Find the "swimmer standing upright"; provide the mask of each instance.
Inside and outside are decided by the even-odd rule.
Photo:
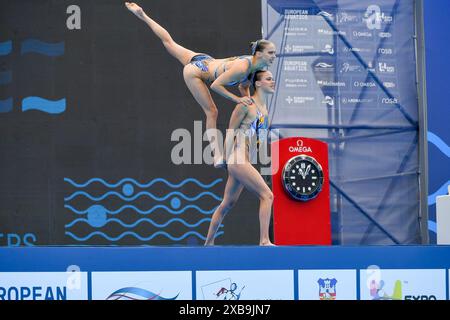
[[[253,193],[259,198],[260,204],[259,212],[260,232],[259,246],[272,246],[269,236],[269,230],[273,197],[273,193],[267,185],[259,172],[253,167],[252,163],[255,158],[258,146],[269,128],[268,119],[268,112],[266,104],[267,97],[275,92],[275,81],[270,71],[258,71],[255,75],[254,80],[255,94],[251,97],[254,103],[249,106],[241,103],[236,106],[232,114],[225,141],[225,146],[226,162],[229,174],[225,189],[223,200],[214,213],[210,224],[206,240],[204,245],[214,245],[215,236],[221,223],[227,214],[235,204],[239,197],[244,187]]]

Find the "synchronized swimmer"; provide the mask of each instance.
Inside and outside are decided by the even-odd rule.
[[[174,57],[184,66],[183,73],[185,83],[197,102],[199,103],[206,115],[206,126],[208,139],[214,153],[214,167],[225,167],[224,157],[218,144],[216,125],[218,116],[218,110],[211,96],[208,86],[214,91],[224,97],[236,103],[248,106],[253,104],[249,89],[255,72],[267,69],[274,61],[276,57],[276,47],[272,42],[265,40],[259,40],[252,43],[252,55],[232,57],[223,59],[216,59],[207,54],[199,53],[187,49],[176,43],[165,29],[147,15],[140,6],[134,3],[125,2],[126,7],[140,19],[146,23],[160,40],[170,55]],[[238,85],[242,97],[236,96],[225,87]]]
[[[262,246],[272,246],[269,236],[269,229],[273,199],[273,195],[270,189],[267,185],[259,172],[255,169],[251,163],[256,155],[258,144],[264,137],[269,127],[268,120],[268,113],[266,104],[267,96],[273,94],[275,90],[275,81],[270,71],[259,71],[255,73],[254,81],[255,93],[252,97],[253,104],[247,105],[240,103],[236,106],[232,114],[225,141],[225,152],[227,160],[228,178],[225,189],[223,200],[214,213],[209,228],[206,240],[204,245],[214,245],[215,236],[221,223],[238,199],[243,189],[245,188],[255,194],[260,200],[259,218],[260,224],[260,239],[259,244]]]

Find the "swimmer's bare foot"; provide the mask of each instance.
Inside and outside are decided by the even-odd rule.
[[[143,18],[144,16],[144,12],[142,8],[136,4],[132,2],[125,2],[125,5],[129,11],[130,11],[134,14],[139,18]]]
[[[225,161],[222,157],[220,157],[214,160],[214,166],[216,169],[225,168],[226,170],[227,165]]]
[[[260,242],[260,244],[258,245],[263,246],[276,246],[276,245],[269,241],[263,241],[265,242]]]

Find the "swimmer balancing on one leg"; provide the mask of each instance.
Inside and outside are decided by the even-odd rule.
[[[220,167],[224,165],[223,156],[220,151],[218,143],[216,126],[218,114],[218,110],[211,96],[209,88],[224,97],[236,103],[249,106],[253,103],[250,97],[249,87],[250,87],[253,74],[257,71],[263,70],[272,65],[276,56],[276,50],[275,46],[272,42],[265,40],[259,40],[252,43],[252,55],[239,56],[221,59],[216,59],[206,54],[198,53],[183,47],[175,42],[167,31],[147,15],[137,4],[126,2],[125,5],[130,11],[147,24],[154,33],[161,41],[168,53],[178,60],[184,66],[183,73],[185,83],[197,102],[202,108],[206,115],[206,127],[209,141],[214,152],[214,163],[215,167]],[[236,96],[225,87],[238,85],[242,97]]]

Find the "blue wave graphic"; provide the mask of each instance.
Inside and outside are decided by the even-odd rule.
[[[192,235],[204,240],[207,238],[197,232],[191,231],[186,233],[179,237],[174,237],[167,233],[162,231],[157,232],[148,237],[142,237],[134,232],[125,232],[117,237],[110,237],[102,232],[97,231],[90,234],[85,237],[79,237],[70,232],[65,232],[66,235],[69,236],[78,241],[86,241],[93,237],[97,235],[102,237],[109,241],[115,242],[120,240],[126,236],[132,236],[136,238],[141,241],[147,241],[151,240],[160,235],[168,238],[173,241],[179,241],[184,239]],[[217,233],[216,238],[224,233],[223,231]]]
[[[36,53],[48,56],[54,57],[63,55],[65,50],[65,43],[63,42],[53,43],[49,43],[45,42],[35,39],[28,39],[23,41],[21,45],[21,54],[32,53]]]
[[[0,100],[0,113],[4,113],[12,111],[13,107],[13,99],[11,98],[9,98],[5,100]]]
[[[155,179],[146,184],[139,184],[136,180],[128,178],[122,180],[115,184],[109,184],[104,180],[100,178],[93,178],[83,184],[77,184],[72,180],[68,178],[64,178],[64,181],[69,183],[78,188],[82,188],[86,187],[92,183],[99,182],[106,186],[111,188],[115,188],[125,183],[132,183],[141,188],[148,188],[157,183],[163,183],[172,188],[179,188],[183,186],[188,183],[194,183],[203,188],[210,188],[216,185],[222,181],[222,179],[218,179],[213,182],[209,184],[202,184],[198,179],[189,178],[185,180],[178,184],[173,184],[166,180],[167,179],[159,178]]]
[[[108,300],[118,300],[123,298],[131,300],[176,300],[179,295],[178,293],[175,297],[169,298],[165,298],[160,295],[144,289],[135,287],[128,287],[126,288],[122,288],[114,292],[105,299]],[[133,295],[141,297],[143,299],[138,299],[131,296],[128,294],[133,294]]]
[[[188,205],[178,210],[174,210],[164,205],[157,205],[148,210],[144,211],[139,209],[134,206],[130,205],[126,205],[115,211],[111,211],[105,208],[105,212],[109,214],[115,215],[121,212],[126,209],[132,209],[141,214],[146,215],[150,214],[158,209],[163,209],[170,213],[174,215],[178,215],[183,213],[189,209],[194,209],[201,213],[206,215],[210,215],[214,213],[216,207],[209,210],[204,210],[196,205]],[[89,210],[80,211],[76,209],[69,205],[65,205],[64,207],[79,215],[88,214]]]
[[[22,111],[25,112],[31,110],[36,110],[51,114],[58,114],[63,113],[66,109],[66,99],[62,99],[57,101],[52,101],[37,97],[29,97],[22,100]]]
[[[436,192],[431,195],[428,196],[428,205],[434,205],[436,202],[436,198],[437,196],[446,195],[448,192],[448,187],[450,184],[450,179],[449,181],[442,185]]]
[[[428,229],[433,232],[436,233],[437,233],[437,226],[436,222],[429,220],[428,223]]]
[[[0,56],[2,56],[10,54],[12,50],[12,41],[6,41],[4,42],[0,42]]]
[[[10,71],[6,71],[4,72],[0,72],[0,85],[4,85],[10,83],[12,80],[12,72]]]
[[[83,191],[77,191],[68,197],[64,198],[65,201],[69,201],[78,196],[84,196],[89,199],[93,201],[99,201],[103,200],[109,196],[116,196],[125,201],[131,201],[135,200],[140,197],[145,195],[157,201],[163,201],[167,200],[170,196],[178,196],[188,201],[195,201],[204,196],[210,196],[219,201],[223,199],[211,192],[203,192],[198,195],[194,197],[189,197],[179,192],[172,192],[163,197],[158,197],[148,192],[141,192],[137,194],[132,197],[125,197],[121,194],[117,192],[113,191],[108,192],[101,196],[96,198]]]
[[[428,132],[428,141],[433,144],[444,154],[448,157],[450,157],[450,147],[438,136],[431,132]]]
[[[205,218],[201,220],[194,224],[190,224],[183,220],[184,219],[176,218],[170,219],[170,220],[163,224],[159,224],[150,219],[146,218],[139,219],[135,223],[131,224],[127,224],[122,221],[118,219],[112,218],[114,219],[109,219],[107,220],[105,225],[106,225],[113,222],[117,223],[124,227],[128,228],[132,228],[135,227],[141,223],[147,222],[151,224],[156,227],[161,228],[166,227],[171,224],[176,222],[180,222],[181,223],[187,227],[192,228],[197,227],[202,224],[206,222],[210,222],[212,220],[209,218]],[[80,218],[75,220],[69,224],[65,225],[66,228],[69,228],[78,223],[84,222],[90,225],[89,220]]]

